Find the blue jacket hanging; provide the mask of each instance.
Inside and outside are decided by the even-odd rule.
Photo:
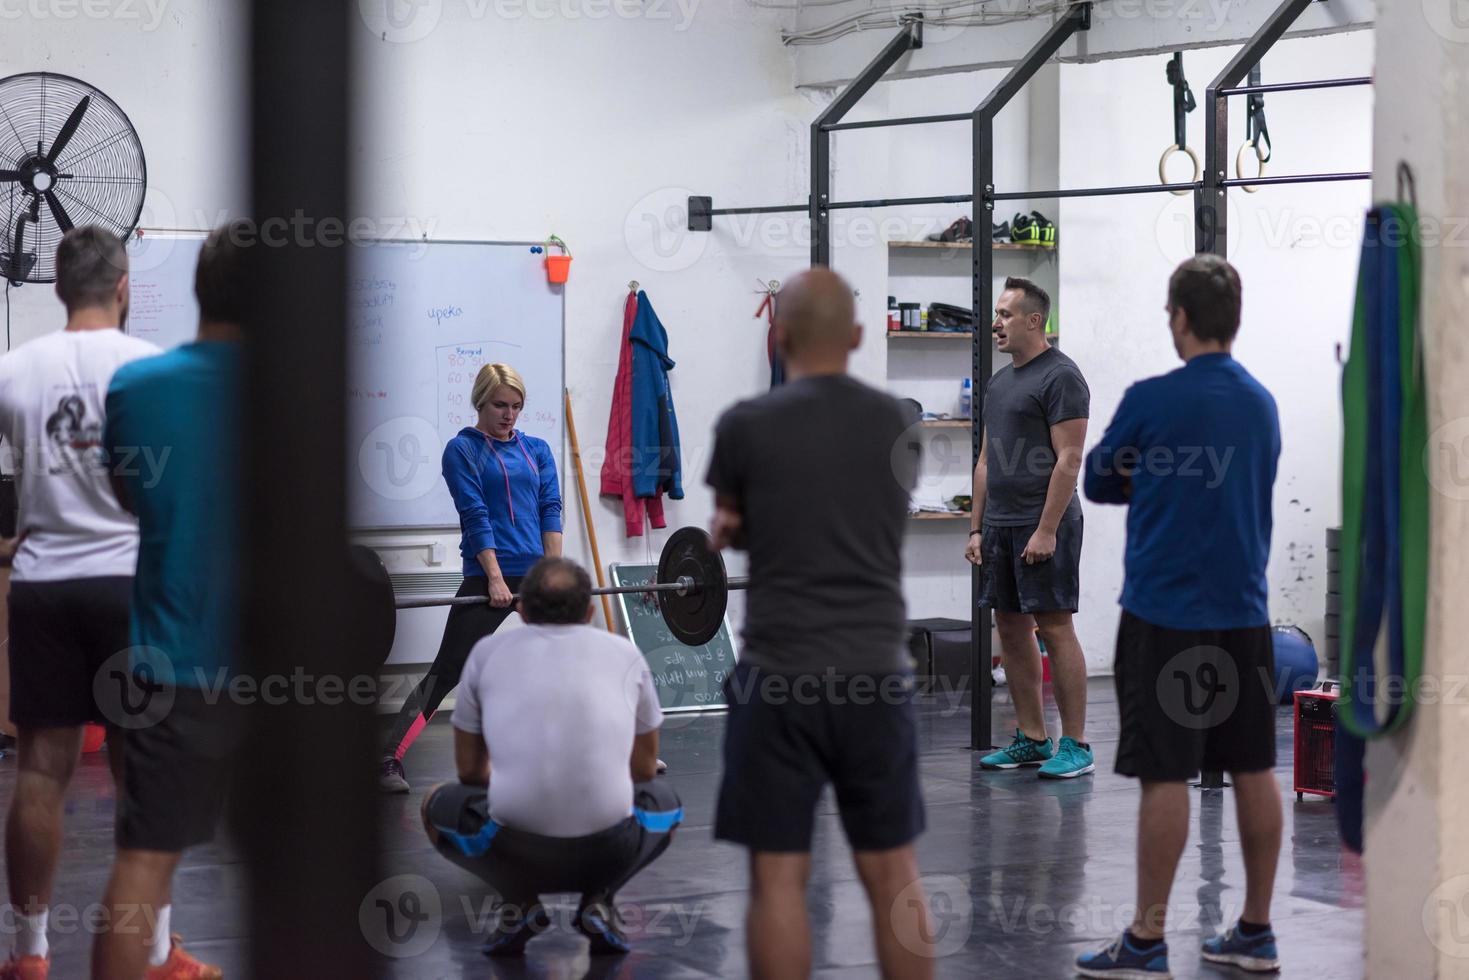
[[[671,499],[682,499],[684,495],[681,482],[681,454],[676,416],[668,374],[676,364],[669,356],[667,334],[644,291],[637,293],[637,312],[630,336],[633,354],[631,468],[635,494],[643,498],[665,492]]]

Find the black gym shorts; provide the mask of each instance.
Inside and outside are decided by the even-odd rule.
[[[1115,772],[1148,781],[1186,781],[1203,771],[1254,772],[1273,769],[1276,759],[1276,709],[1272,637],[1269,625],[1229,630],[1174,630],[1155,626],[1124,610],[1119,628],[1114,668],[1121,727]]]
[[[778,674],[741,661],[723,685],[728,707],[723,753],[724,773],[718,800],[715,836],[761,852],[810,852],[815,810],[824,787],[831,782],[849,844],[857,851],[880,851],[906,845],[923,832],[925,821],[918,776],[916,729],[912,704],[913,678],[902,674]]]
[[[1024,552],[1038,525],[1009,526],[983,525],[980,605],[1004,612],[1027,613],[1057,611],[1076,613],[1079,605],[1079,572],[1083,533],[1083,518],[1079,516],[1061,521],[1057,529],[1055,554],[1048,560],[1031,564],[1024,562]]]
[[[156,686],[149,688],[150,706],[145,713],[148,724],[124,732],[124,772],[116,819],[116,843],[120,849],[147,850],[175,853],[211,839],[224,801],[234,755],[241,733],[240,709],[223,691],[212,693],[196,688]]]
[[[128,649],[132,582],[130,575],[65,580],[12,582],[8,602],[9,612],[10,716],[18,726],[35,728],[80,726],[88,722],[106,723],[108,719],[97,703],[94,691],[99,672],[110,658]]]

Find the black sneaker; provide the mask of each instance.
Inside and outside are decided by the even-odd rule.
[[[550,927],[550,917],[542,905],[537,903],[523,914],[519,907],[506,904],[501,906],[499,922],[481,948],[483,954],[490,957],[515,957],[523,955],[526,946],[533,938]]]
[[[999,224],[992,224],[992,241],[998,243],[1008,243],[1012,241],[1010,222],[1003,222]]]
[[[630,943],[622,929],[615,907],[603,896],[592,900],[584,897],[576,916],[576,924],[579,931],[590,940],[590,955],[621,955],[630,952]]]
[[[379,772],[379,787],[382,792],[395,794],[407,794],[410,790],[403,765],[397,757],[390,755],[381,760]]]

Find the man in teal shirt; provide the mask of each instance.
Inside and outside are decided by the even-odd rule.
[[[116,862],[104,901],[109,909],[150,909],[151,938],[126,930],[101,931],[94,950],[94,975],[219,977],[216,967],[186,970],[187,953],[169,942],[171,880],[184,848],[209,840],[217,821],[238,726],[225,691],[235,652],[237,628],[235,610],[238,527],[237,421],[241,325],[248,302],[248,282],[243,265],[250,227],[238,222],[212,232],[202,248],[194,282],[201,314],[198,340],[161,355],[133,362],[115,374],[106,399],[108,415],[104,438],[118,499],[139,518],[140,547],[134,587],[131,635],[136,714],[125,738],[123,786],[118,797]]]

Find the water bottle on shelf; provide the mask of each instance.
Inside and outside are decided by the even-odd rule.
[[[961,386],[959,402],[959,417],[965,419],[970,419],[972,412],[972,378],[966,377],[961,380]]]

